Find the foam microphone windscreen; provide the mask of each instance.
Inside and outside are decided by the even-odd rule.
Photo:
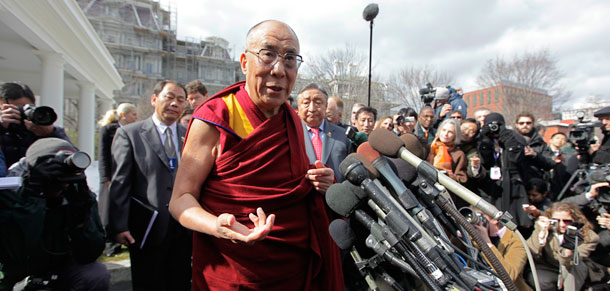
[[[373,162],[380,157],[381,157],[380,153],[374,149],[372,147],[369,142],[366,142],[362,144],[357,148],[357,153],[360,154],[365,157],[368,161]]]
[[[349,187],[341,183],[337,183],[330,186],[327,190],[325,195],[325,199],[328,205],[333,211],[342,216],[348,217],[360,204],[360,199],[353,193]]]
[[[415,155],[421,159],[425,159],[424,152],[425,154],[424,148],[420,141],[419,140],[415,135],[409,133],[405,134],[404,134],[399,137],[402,141],[404,145],[405,148]]]
[[[379,152],[384,155],[392,157],[397,157],[400,147],[404,146],[404,142],[394,133],[386,129],[378,128],[373,130],[369,136],[369,142],[372,147]]]
[[[352,155],[360,161],[367,170],[369,173],[370,178],[374,179],[379,178],[380,175],[378,171],[370,161],[365,157],[359,153],[354,153],[350,155]]]
[[[362,188],[358,185],[356,185],[347,180],[346,180],[341,183],[342,184],[343,184],[347,187],[360,199],[364,199],[368,197],[368,196]]]
[[[355,237],[354,233],[347,222],[341,219],[335,219],[330,223],[329,228],[329,232],[331,236],[339,248],[343,250],[347,250],[350,249],[354,242]]]

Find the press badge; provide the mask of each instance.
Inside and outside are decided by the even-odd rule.
[[[499,167],[495,166],[490,168],[490,178],[493,180],[500,180],[501,176],[501,171]]]
[[[175,170],[176,166],[177,158],[168,158],[168,162],[170,169],[171,172],[173,173]]]

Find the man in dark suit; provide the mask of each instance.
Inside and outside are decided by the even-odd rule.
[[[344,179],[339,170],[339,165],[343,160],[352,150],[351,144],[345,134],[345,129],[325,120],[326,109],[328,100],[328,96],[327,92],[316,84],[312,83],[301,90],[298,96],[298,114],[303,122],[303,129],[306,134],[304,136],[306,152],[311,164],[313,164],[318,161],[332,168],[339,183]]]
[[[132,272],[132,282],[134,290],[190,290],[190,280],[191,274],[190,263],[192,235],[169,215],[168,206],[173,187],[175,172],[180,161],[181,151],[186,128],[176,122],[187,106],[186,91],[182,85],[174,81],[161,81],[156,84],[151,97],[151,103],[155,109],[154,115],[147,119],[118,129],[112,145],[113,162],[115,165],[110,186],[110,216],[108,229],[118,242],[129,246]],[[156,218],[152,218],[156,210]]]

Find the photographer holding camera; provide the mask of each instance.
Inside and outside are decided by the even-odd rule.
[[[56,137],[71,142],[62,128],[53,125],[57,117],[52,108],[44,106],[35,107],[35,97],[31,89],[26,85],[22,85],[18,83],[5,83],[0,86],[0,145],[5,156],[6,160],[6,166],[9,167],[25,155],[26,151],[30,145],[40,138],[47,137]]]
[[[4,276],[0,281],[0,290],[10,290],[14,288],[26,290],[108,290],[110,276],[104,265],[96,261],[104,248],[104,233],[98,214],[95,196],[88,188],[84,171],[92,160],[86,153],[77,151],[75,147],[66,141],[58,138],[46,138],[35,141],[25,154],[26,167],[22,174],[23,185],[15,190],[1,190],[0,195],[0,262]]]
[[[581,211],[571,203],[555,202],[536,220],[534,232],[526,242],[535,259],[541,290],[554,290],[563,288],[563,290],[580,290],[589,275],[591,261],[588,255],[595,249],[599,239],[592,226]],[[530,273],[527,281],[532,282]]]
[[[513,216],[513,220],[519,227],[520,225],[522,233],[531,227],[532,221],[522,207],[523,204],[528,204],[528,200],[523,181],[525,155],[524,150],[526,143],[525,139],[514,131],[506,128],[504,118],[501,114],[493,112],[487,115],[481,130],[480,137],[479,151],[481,160],[481,164],[484,168],[487,174],[480,179],[481,183],[480,187],[490,197],[484,197],[490,200],[490,203],[495,203],[498,208],[503,211],[507,211]]]
[[[405,134],[409,133],[413,133],[415,126],[417,122],[417,112],[413,108],[409,107],[407,108],[401,108],[397,114],[393,116],[393,128],[394,126],[393,132],[399,136]]]
[[[504,267],[515,284],[518,290],[533,290],[525,281],[522,273],[527,261],[525,248],[518,237],[513,231],[502,225],[496,220],[491,218],[477,209],[472,209],[468,207],[464,207],[459,210],[474,227],[496,256]]]

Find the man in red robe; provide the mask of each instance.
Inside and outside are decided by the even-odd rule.
[[[292,89],[302,59],[299,55],[298,37],[288,25],[277,21],[263,21],[249,30],[246,40],[246,50],[240,57],[241,67],[246,76],[246,81],[235,84],[216,94],[197,109],[190,124],[170,204],[170,212],[182,225],[195,231],[193,245],[193,290],[344,290],[338,249],[328,234],[329,215],[324,204],[323,195],[334,179],[333,170],[320,164],[310,165],[303,142],[303,131],[299,118],[286,102]]]

